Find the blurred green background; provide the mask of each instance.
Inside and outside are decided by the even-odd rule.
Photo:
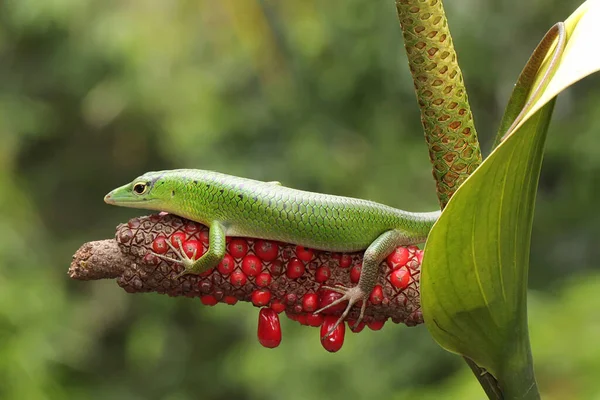
[[[320,345],[318,331],[282,318],[283,342],[275,351],[262,348],[256,339],[257,309],[249,305],[203,307],[197,299],[171,298],[154,294],[128,295],[112,281],[72,282],[66,274],[73,252],[86,241],[112,237],[115,225],[143,212],[106,206],[101,199],[107,191],[148,170],[184,167],[208,169],[265,180],[278,180],[297,188],[368,198],[415,211],[433,209],[438,205],[393,0],[181,0],[161,1],[5,0],[0,5],[0,399],[480,399],[485,396],[461,359],[437,347],[424,328],[389,324],[380,332],[348,333],[341,352],[329,355]],[[545,399],[600,399],[600,245],[600,140],[600,79],[594,76],[564,93],[557,104],[543,168],[534,227],[530,281],[530,327],[538,381]],[[505,1],[465,0],[445,3],[483,147],[487,153],[514,81],[535,45],[552,23],[566,18],[579,4],[579,0]]]

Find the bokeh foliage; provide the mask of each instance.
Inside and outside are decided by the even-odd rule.
[[[155,1],[7,0],[0,5],[0,383],[1,399],[214,399],[481,398],[483,393],[460,359],[437,347],[424,327],[410,328],[388,324],[382,331],[348,335],[343,349],[333,356],[320,347],[317,329],[302,328],[290,321],[283,321],[284,339],[278,350],[263,349],[256,340],[257,309],[247,304],[209,308],[194,300],[152,295],[128,295],[112,282],[70,282],[66,274],[71,254],[85,241],[110,237],[116,224],[142,212],[108,207],[101,202],[105,192],[147,170],[193,166],[266,180],[278,180],[293,187],[368,198],[415,211],[433,209],[437,203],[393,2],[381,0],[289,0]],[[596,338],[600,329],[599,308],[600,204],[599,79],[594,76],[560,96],[550,128],[534,225],[531,267],[530,326],[538,383],[544,399],[585,399],[600,395],[600,356]],[[485,153],[489,147],[515,79],[535,45],[551,24],[575,10],[579,1],[500,2],[469,0],[445,4]]]

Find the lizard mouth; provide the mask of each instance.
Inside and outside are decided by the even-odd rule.
[[[104,202],[107,204],[113,205],[117,203],[116,202],[114,199],[111,191],[111,193],[108,193],[104,198]]]
[[[149,198],[145,197],[141,198],[133,197],[129,195],[122,195],[120,192],[119,194],[118,189],[107,194],[104,198],[104,202],[110,205],[125,206],[129,206],[133,207],[137,205],[145,205],[149,204],[153,202],[158,199]]]

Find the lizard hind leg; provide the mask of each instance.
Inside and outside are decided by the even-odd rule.
[[[342,294],[344,296],[314,312],[319,313],[327,309],[348,300],[348,304],[341,316],[334,325],[324,337],[324,339],[331,335],[337,326],[343,322],[348,315],[352,307],[358,302],[362,300],[362,304],[359,316],[356,321],[355,328],[362,321],[365,311],[368,298],[376,284],[379,274],[379,268],[380,264],[397,246],[401,245],[412,244],[411,239],[402,230],[391,230],[383,233],[368,247],[364,254],[362,268],[358,284],[356,286],[349,288],[342,286],[333,287],[323,286],[323,288]]]

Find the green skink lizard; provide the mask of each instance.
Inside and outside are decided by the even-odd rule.
[[[316,193],[288,188],[276,182],[265,182],[242,178],[209,171],[184,169],[146,173],[129,183],[110,192],[104,199],[107,204],[168,212],[209,226],[209,250],[198,259],[186,255],[179,242],[178,249],[168,242],[179,259],[174,259],[156,254],[162,258],[183,265],[184,270],[179,276],[190,273],[199,274],[218,265],[226,253],[226,236],[249,237],[286,242],[325,251],[344,252],[365,251],[360,279],[356,287],[325,287],[344,295],[316,313],[345,301],[349,301],[345,311],[330,332],[343,321],[354,304],[364,299],[357,324],[362,320],[368,297],[376,283],[380,263],[398,246],[423,242],[440,212],[411,213],[366,200]]]

